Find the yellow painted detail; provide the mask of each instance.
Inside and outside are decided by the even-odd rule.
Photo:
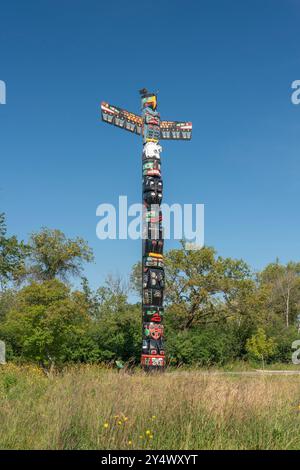
[[[149,255],[151,257],[163,259],[163,255],[155,253],[150,252]]]

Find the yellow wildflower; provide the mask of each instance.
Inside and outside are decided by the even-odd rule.
[[[109,426],[109,425],[106,421],[103,426],[105,427],[103,428],[108,428]]]

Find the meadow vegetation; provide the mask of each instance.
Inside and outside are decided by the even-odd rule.
[[[0,368],[0,449],[300,449],[300,397],[299,376],[260,376],[219,375],[197,371],[177,370],[156,375],[147,375],[140,371],[119,372],[95,365],[73,366],[47,376],[42,370],[35,366],[19,366],[8,364]]]

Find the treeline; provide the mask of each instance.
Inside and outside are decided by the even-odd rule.
[[[139,303],[133,304],[129,302],[129,289],[123,280],[108,277],[106,283],[95,291],[91,290],[87,279],[83,277],[84,263],[93,261],[93,252],[82,238],[69,239],[61,231],[44,228],[39,232],[31,235],[27,243],[7,234],[4,213],[0,215],[0,338],[6,342],[7,358],[11,360],[36,362],[45,367],[73,362],[112,362],[120,360],[133,365],[139,362],[141,343],[141,311]],[[183,244],[180,249],[171,250],[165,256],[166,275],[165,316],[167,358],[170,364],[221,365],[237,359],[291,362],[291,343],[299,338],[300,274],[300,263],[291,262],[284,266],[277,261],[268,265],[260,273],[254,273],[244,261],[220,257],[212,247],[205,247],[197,251],[186,251]],[[139,296],[141,281],[141,267],[138,263],[133,267],[130,284]],[[81,289],[73,289],[71,283],[76,277],[81,279]]]

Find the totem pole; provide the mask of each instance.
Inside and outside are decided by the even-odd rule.
[[[162,370],[165,365],[164,332],[163,322],[164,312],[163,304],[165,279],[163,253],[164,244],[163,235],[161,205],[163,194],[163,183],[161,177],[161,156],[162,148],[159,144],[159,139],[190,140],[192,132],[192,124],[188,122],[161,121],[157,108],[157,95],[142,88],[141,92],[142,117],[137,115],[102,102],[101,107],[103,121],[137,134],[143,137],[142,167],[143,181],[143,202],[144,206],[143,217],[142,272],[142,346],[141,365],[147,370]]]

